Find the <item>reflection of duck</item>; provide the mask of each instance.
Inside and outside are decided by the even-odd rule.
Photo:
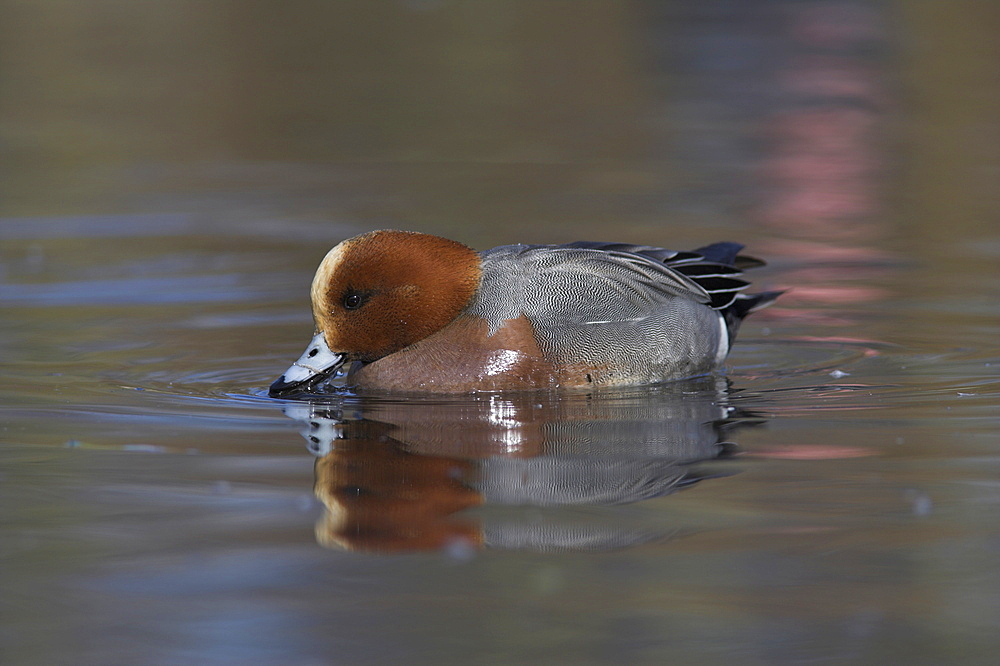
[[[665,495],[705,477],[691,465],[719,457],[727,448],[722,439],[729,426],[739,421],[715,387],[717,380],[705,380],[656,391],[628,394],[606,392],[557,398],[522,395],[436,402],[347,398],[328,405],[288,405],[285,413],[308,424],[303,433],[317,458],[315,493],[329,510],[316,529],[320,543],[353,549],[387,551],[440,549],[455,544],[516,548],[584,550],[626,546],[662,536],[665,531],[621,519],[623,509],[613,508]],[[507,510],[502,518],[495,515],[499,506],[549,507],[528,517]],[[474,515],[458,513],[482,505]],[[590,507],[583,514],[571,507]]]
[[[350,428],[341,430],[346,436],[333,450],[317,460],[315,468],[315,493],[329,511],[317,526],[317,539],[324,545],[337,545],[352,549],[388,551],[441,549],[452,542],[479,543],[479,529],[472,521],[456,519],[451,515],[482,502],[480,495],[463,481],[473,474],[471,461],[435,456],[422,456],[409,453],[397,442],[372,432],[372,428]]]
[[[720,242],[692,252],[676,252],[655,247],[581,242],[555,246],[519,245],[503,246],[479,253],[459,243],[439,237],[400,231],[374,231],[342,242],[327,254],[315,274],[311,294],[317,333],[304,354],[269,389],[273,397],[312,387],[347,363],[353,363],[347,382],[360,388],[447,393],[575,386],[634,385],[705,374],[725,359],[742,318],[774,301],[779,293],[741,294],[749,284],[741,279],[741,269],[761,265],[760,261],[738,255],[741,245]]]

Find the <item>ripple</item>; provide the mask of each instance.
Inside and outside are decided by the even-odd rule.
[[[855,373],[855,364],[881,355],[893,346],[873,341],[811,338],[754,341],[743,346],[727,368],[726,374],[735,385],[764,382],[774,383],[791,378],[817,377],[849,378]],[[220,367],[167,377],[160,373],[151,373],[144,381],[148,389],[178,395],[259,402],[276,400],[268,396],[267,388],[276,374],[274,364],[263,359],[241,359],[240,367]],[[342,379],[336,377],[312,393],[304,393],[291,400],[300,402],[348,399],[358,394],[344,387]],[[603,388],[602,393],[612,392],[624,399],[686,384],[682,382],[668,382],[655,386]],[[439,396],[414,394],[385,399],[438,405],[451,403],[457,400],[468,400],[469,396]],[[562,397],[577,393],[587,394],[593,391],[558,391]]]
[[[261,378],[269,376],[269,370],[262,367],[241,366],[209,369],[186,373],[179,372],[175,374],[162,371],[125,377],[119,375],[115,377],[118,387],[183,399],[213,400],[257,405],[274,402],[267,396],[267,387],[261,385]]]
[[[833,409],[874,410],[895,407],[921,407],[959,399],[963,407],[980,409],[998,396],[997,380],[989,370],[1000,365],[995,359],[974,350],[957,350],[950,354],[918,352],[875,341],[838,338],[797,337],[746,340],[738,344],[722,376],[706,379],[727,382],[734,400],[743,408],[777,412],[823,411]],[[272,354],[226,358],[197,358],[197,368],[189,356],[145,356],[147,348],[119,351],[124,362],[109,371],[106,358],[96,352],[72,363],[35,362],[14,366],[8,376],[21,399],[29,396],[37,402],[67,401],[80,403],[79,409],[124,410],[144,409],[171,415],[216,410],[221,416],[231,409],[235,415],[261,409],[272,417],[276,408],[289,402],[342,403],[348,406],[363,397],[334,380],[315,393],[301,395],[292,400],[270,398],[267,387],[285,365]],[[625,407],[632,401],[703,391],[698,379],[648,386],[601,389],[602,398]],[[386,404],[411,404],[424,407],[445,406],[496,399],[497,393],[474,396],[405,395],[375,398]],[[571,401],[595,391],[539,392],[540,401]]]
[[[266,407],[271,411],[276,403],[267,396],[267,381],[274,375],[277,364],[269,358],[218,359],[191,372],[190,363],[181,358],[161,357],[141,363],[136,360],[111,370],[101,354],[88,354],[86,359],[72,362],[25,362],[8,368],[9,392],[16,393],[19,401],[30,400],[36,404],[56,402],[61,404],[74,403],[85,409],[114,410],[117,404],[122,410],[129,411],[140,405],[151,411],[183,412],[185,406],[255,408]]]
[[[770,339],[765,341],[753,340],[738,343],[728,363],[730,378],[775,379],[793,376],[823,374],[839,377],[849,376],[854,365],[864,360],[880,356],[894,349],[893,345],[876,341],[841,338],[798,337],[794,338]]]
[[[903,409],[909,414],[932,416],[959,404],[970,417],[993,405],[1000,395],[1000,382],[990,370],[998,365],[993,351],[957,349],[949,353],[929,353],[871,341],[851,341],[835,338],[796,338],[763,342],[757,341],[744,346],[741,356],[749,352],[757,362],[750,364],[737,362],[730,373],[739,394],[736,401],[748,401],[772,413],[797,414],[835,410],[855,410],[862,411]]]
[[[242,302],[281,300],[286,294],[283,285],[295,278],[294,272],[270,276],[266,279],[251,273],[229,273],[225,274],[154,277],[133,277],[98,280],[74,281],[47,283],[6,283],[1,301],[10,305],[51,306],[89,306],[130,305],[155,306],[183,304],[218,303],[228,304]]]

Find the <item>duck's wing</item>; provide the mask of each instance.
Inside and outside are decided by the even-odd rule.
[[[784,291],[769,291],[751,294],[743,293],[750,283],[742,277],[744,270],[765,266],[765,261],[740,253],[745,246],[731,242],[718,242],[690,251],[675,251],[663,248],[615,243],[585,242],[575,242],[562,247],[587,249],[640,256],[664,265],[670,270],[687,278],[710,298],[705,304],[721,313],[725,319],[730,345],[733,340],[743,318],[750,313],[770,306]]]
[[[695,285],[694,291],[703,292],[709,300],[695,299],[717,310],[724,310],[733,304],[742,291],[748,287],[750,283],[741,277],[744,269],[766,265],[762,260],[739,254],[744,246],[738,243],[726,242],[715,243],[692,251],[676,251],[658,247],[612,243],[590,242],[581,241],[558,247],[589,249],[617,255],[635,256],[663,266],[675,274],[679,274]]]
[[[477,312],[495,324],[524,314],[534,321],[544,321],[561,326],[637,322],[662,313],[665,304],[679,299],[717,309],[726,308],[749,283],[739,278],[739,269],[706,259],[703,254],[692,252],[678,252],[647,246],[580,242],[565,245],[503,246],[483,253],[484,285],[476,304]]]

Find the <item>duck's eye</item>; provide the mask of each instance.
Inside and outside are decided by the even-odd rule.
[[[364,300],[361,294],[355,293],[348,293],[343,298],[342,302],[345,308],[349,310],[353,310],[358,308],[362,305]]]

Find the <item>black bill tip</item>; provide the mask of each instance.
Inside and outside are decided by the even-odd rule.
[[[282,375],[272,383],[268,390],[268,395],[273,398],[282,397],[292,393],[298,392],[303,386],[308,384],[308,381],[288,382],[285,379],[285,375]]]

